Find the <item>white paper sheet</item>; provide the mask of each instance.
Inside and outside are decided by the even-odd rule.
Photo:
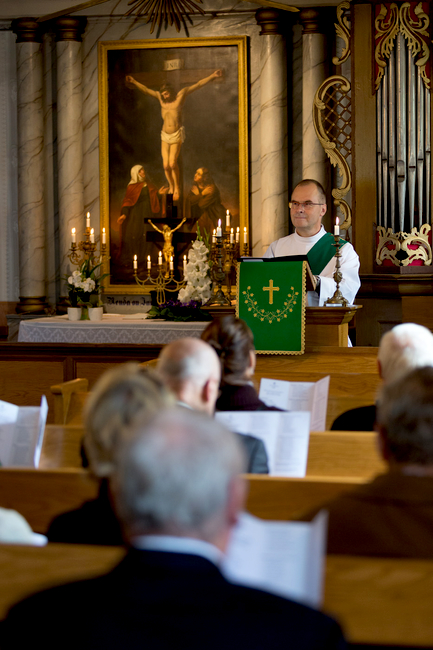
[[[233,432],[251,435],[261,439],[265,446],[268,457],[269,473],[273,475],[296,477],[305,477],[308,455],[310,421],[310,413],[306,411],[300,412],[254,411],[227,411],[215,413],[215,417]]]
[[[311,412],[310,430],[315,431],[324,431],[326,428],[326,419],[330,377],[328,376],[316,382],[294,382],[262,378],[260,385],[259,398],[268,405],[291,411],[307,411]]]
[[[320,607],[323,595],[323,575],[327,526],[327,511],[321,511],[311,523],[301,522],[279,522],[261,520],[244,512],[233,532],[222,569],[229,581],[257,588],[316,607]]]
[[[0,402],[0,466],[15,466],[38,467],[48,410],[46,396],[42,396],[41,407],[31,407],[27,406],[21,407],[5,402]]]

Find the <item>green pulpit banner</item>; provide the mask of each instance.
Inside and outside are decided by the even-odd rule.
[[[254,335],[256,351],[261,353],[288,354],[303,354],[305,343],[305,316],[306,294],[305,288],[307,265],[307,261],[279,261],[271,260],[243,261],[238,264],[237,293],[237,316],[246,321]]]

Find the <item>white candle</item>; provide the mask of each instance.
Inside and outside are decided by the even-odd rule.
[[[213,229],[212,242],[214,245],[216,242],[216,229]]]
[[[90,234],[90,242],[93,243],[94,243],[94,230],[92,227]]]
[[[230,213],[228,209],[226,211],[226,227],[229,228],[230,226]]]
[[[187,260],[186,255],[184,255],[183,260],[183,271],[184,275],[186,274],[187,266]]]
[[[77,229],[73,228],[71,230],[71,235],[72,243],[75,244],[76,242],[76,230]]]
[[[230,244],[233,244],[234,242],[234,230],[232,226],[230,233]]]
[[[137,255],[134,255],[133,260],[133,269],[136,270],[137,270],[138,266],[137,257]]]
[[[247,229],[248,228],[244,227],[244,244],[247,244],[248,242],[247,233]]]
[[[172,271],[174,270],[173,260],[173,256],[170,256],[169,265],[169,270]]]
[[[147,257],[147,270],[151,270],[151,258],[149,254]]]
[[[221,220],[220,218],[218,221],[218,225],[216,234],[217,238],[220,237],[222,237]]]
[[[240,235],[240,229],[238,225],[236,233],[236,243],[239,243]]]
[[[105,245],[106,245],[106,231],[104,227],[102,230],[102,244]]]
[[[339,219],[340,218],[336,217],[336,223],[334,227],[334,236],[339,236],[340,232],[339,223]]]
[[[86,217],[86,228],[90,228],[90,212],[87,212]]]
[[[162,265],[162,253],[163,252],[159,251],[158,258],[158,265]]]

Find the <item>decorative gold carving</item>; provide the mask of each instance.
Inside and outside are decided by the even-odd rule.
[[[167,21],[172,27],[173,23],[178,33],[181,26],[184,22],[184,16],[188,16],[192,8],[204,15],[204,10],[192,0],[130,0],[127,5],[132,5],[125,15],[128,16],[135,13],[138,17],[142,16],[147,17],[146,23],[152,22],[150,33],[152,34],[156,25],[160,28],[163,23],[167,24]],[[203,0],[197,0],[201,5]]]
[[[350,3],[345,0],[337,6],[337,11],[336,9],[338,23],[334,24],[336,30],[336,34],[344,41],[344,47],[340,58],[334,56],[331,62],[335,65],[340,65],[346,61],[347,61],[351,53],[350,50],[350,23],[349,18],[345,14],[346,10],[350,9]]]
[[[375,49],[375,61],[378,68],[375,81],[375,91],[379,88],[389,58],[397,35],[401,33],[407,41],[409,50],[418,68],[426,88],[430,88],[430,80],[426,70],[426,64],[430,56],[428,27],[430,22],[429,18],[423,10],[421,2],[413,8],[413,14],[411,14],[411,3],[405,2],[399,7],[393,2],[388,9],[385,5],[381,5],[380,10],[375,20],[375,40],[377,41]],[[418,20],[414,19],[414,14]]]
[[[410,233],[401,232],[393,233],[392,228],[386,228],[381,226],[377,227],[377,232],[379,236],[379,241],[376,253],[376,263],[381,266],[383,261],[389,259],[396,266],[409,266],[414,260],[422,260],[425,266],[430,266],[432,263],[432,250],[428,240],[428,236],[432,227],[428,224],[423,224],[418,231],[417,227],[412,228]],[[409,245],[416,245],[417,249],[408,249]],[[394,248],[390,250],[386,245],[392,245]]]
[[[430,52],[428,42],[422,38],[429,39],[428,27],[430,22],[428,15],[423,11],[421,2],[412,10],[418,19],[418,23],[415,22],[410,14],[410,3],[406,2],[400,7],[400,13],[401,31],[408,44],[408,48],[412,55],[418,68],[426,88],[430,88],[430,80],[426,72],[426,64],[429,58]]]
[[[351,152],[348,142],[350,138],[347,129],[351,132],[350,125],[351,116],[350,109],[350,102],[344,103],[338,100],[338,96],[347,97],[351,89],[350,83],[344,76],[334,75],[324,81],[319,87],[315,95],[313,107],[313,121],[316,134],[332,165],[338,168],[342,181],[340,187],[333,189],[334,205],[341,210],[345,220],[340,227],[346,231],[351,225],[351,208],[343,198],[351,189],[352,181],[351,171],[347,159]],[[346,155],[341,151],[346,144]],[[331,96],[327,96],[333,87],[334,91]],[[348,119],[344,119],[344,112],[348,113]]]

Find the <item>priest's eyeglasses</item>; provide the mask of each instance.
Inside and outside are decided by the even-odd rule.
[[[304,202],[291,201],[290,203],[289,201],[289,207],[290,209],[294,209],[296,210],[302,207],[303,208],[307,211],[311,210],[314,206],[318,206],[325,205],[322,203],[315,203],[310,201]]]

